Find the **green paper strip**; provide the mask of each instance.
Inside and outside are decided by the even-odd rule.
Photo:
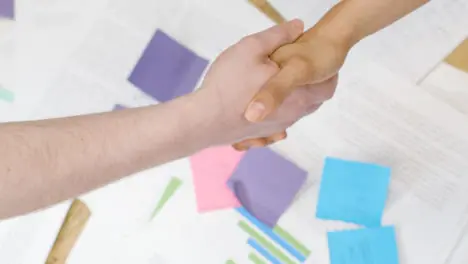
[[[175,177],[173,178],[172,178],[165,190],[161,198],[158,203],[156,208],[153,212],[151,218],[152,219],[161,211],[164,206],[168,201],[175,193],[180,186],[182,185],[182,181],[179,178]]]
[[[228,264],[236,264],[233,260],[229,260],[225,263]]]
[[[291,259],[286,256],[283,252],[274,246],[274,244],[267,239],[261,235],[251,227],[245,222],[244,221],[240,221],[238,225],[247,233],[274,256],[278,259],[283,263],[288,264],[296,264]]]
[[[297,240],[289,233],[285,230],[278,226],[276,226],[273,231],[286,241],[302,254],[307,257],[311,254],[311,251],[305,247],[302,243]]]
[[[255,264],[267,264],[267,263],[254,253],[250,253],[249,256],[249,260]]]
[[[15,97],[13,92],[10,91],[0,87],[0,99],[1,99],[8,102],[12,102],[14,101],[14,97]]]

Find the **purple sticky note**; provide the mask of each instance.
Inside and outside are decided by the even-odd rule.
[[[158,29],[153,37],[130,76],[129,81],[144,92],[161,102],[165,102],[193,91],[197,83],[208,64],[207,60],[202,58],[173,39]]]
[[[307,172],[267,148],[261,148],[248,151],[243,158],[227,184],[231,188],[242,205],[254,216],[265,224],[271,227],[275,226],[281,216],[291,204],[307,177]]]
[[[14,0],[0,0],[0,17],[8,18],[9,19],[13,19],[14,17],[14,7],[15,5]]]
[[[126,109],[128,108],[124,106],[119,104],[116,104],[113,109],[113,111],[121,110]]]

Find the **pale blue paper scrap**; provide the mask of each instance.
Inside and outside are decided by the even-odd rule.
[[[1,87],[0,88],[0,100],[3,100],[10,103],[14,101],[15,97],[14,93],[8,90]]]
[[[398,264],[399,262],[398,251],[394,227],[382,227],[378,228],[369,228],[356,230],[335,232],[328,232],[328,240],[330,259],[330,264]]]
[[[388,188],[390,181],[390,168],[385,167],[373,164],[349,161],[333,158],[326,158],[325,165],[322,177],[319,197],[316,214],[317,218],[327,220],[335,220],[354,223],[368,227],[380,227],[381,221],[388,193]]]

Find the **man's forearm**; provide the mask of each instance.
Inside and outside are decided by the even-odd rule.
[[[304,34],[303,39],[313,38],[317,33],[321,34],[322,32],[330,36],[346,42],[350,47],[362,39],[384,28],[408,14],[425,4],[429,0],[343,0],[330,10],[319,22],[316,26]]]
[[[197,113],[199,110],[193,101],[193,94],[165,104],[109,113],[32,122],[4,124],[0,125],[0,141],[2,145],[0,152],[0,218],[21,214],[76,196],[97,187],[144,169],[189,155],[209,145],[206,136],[213,123],[210,119]]]

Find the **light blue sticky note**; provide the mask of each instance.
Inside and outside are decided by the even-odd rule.
[[[330,259],[330,264],[399,264],[398,252],[394,227],[381,227],[379,228],[371,228],[348,231],[334,232],[328,232],[328,240]]]
[[[322,176],[320,191],[316,214],[317,218],[327,220],[338,220],[357,224],[369,227],[380,227],[381,221],[387,197],[390,180],[390,169],[379,165],[344,160],[333,158],[327,158],[325,164]]]
[[[10,103],[14,101],[15,97],[14,93],[8,90],[1,87],[0,88],[0,100],[3,100]]]

